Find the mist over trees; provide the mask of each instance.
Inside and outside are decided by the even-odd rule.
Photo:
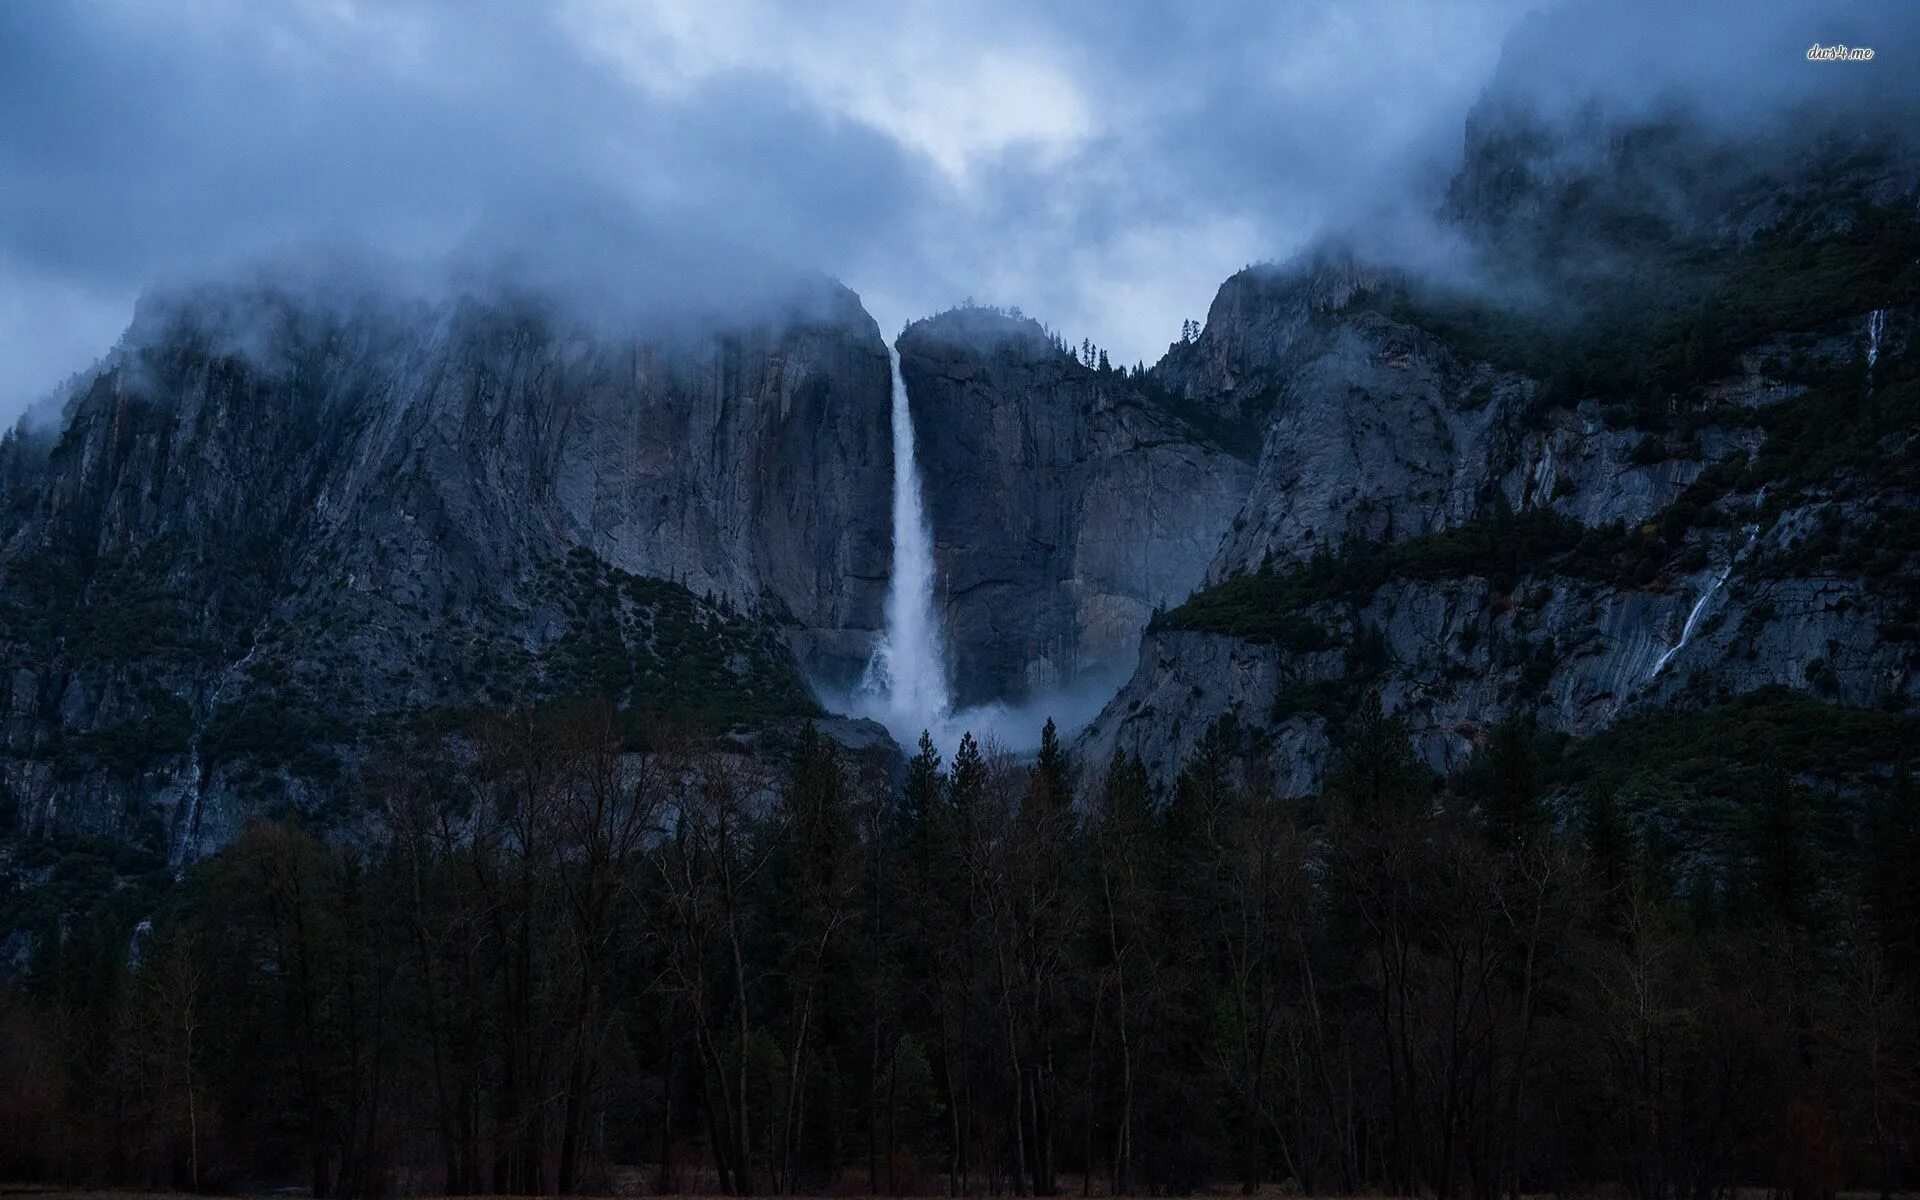
[[[1323,796],[1288,800],[1231,722],[1207,731],[1168,796],[1155,797],[1137,760],[1072,765],[1050,723],[1031,762],[965,738],[948,761],[924,737],[900,780],[803,727],[780,770],[593,703],[497,718],[457,737],[423,733],[365,774],[366,836],[327,842],[292,824],[261,823],[180,879],[144,920],[109,902],[43,938],[26,979],[0,996],[0,1169],[8,1178],[213,1190],[301,1185],[317,1196],[646,1190],[743,1194],[1165,1194],[1285,1183],[1304,1192],[1488,1197],[1614,1183],[1636,1197],[1711,1197],[1736,1184],[1768,1184],[1798,1196],[1913,1185],[1920,1104],[1919,788],[1902,772],[1869,805],[1871,855],[1855,867],[1822,860],[1813,828],[1825,804],[1784,770],[1750,803],[1717,868],[1678,868],[1673,847],[1627,820],[1627,799],[1602,786],[1549,805],[1549,744],[1519,720],[1492,729],[1468,770],[1443,782],[1415,763],[1405,726],[1371,701],[1346,726]]]

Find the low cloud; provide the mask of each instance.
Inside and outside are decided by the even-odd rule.
[[[1329,226],[1392,227],[1400,214],[1430,211],[1461,148],[1461,120],[1487,83],[1548,94],[1601,90],[1623,104],[1679,84],[1734,117],[1782,94],[1865,93],[1913,78],[1905,7],[1803,2],[1688,12],[1591,4],[1527,23],[1503,60],[1508,31],[1541,6],[1520,0],[1375,0],[1307,6],[1070,3],[792,7],[767,0],[526,5],[499,0],[287,0],[283,3],[17,0],[0,9],[0,417],[12,415],[112,343],[143,287],[218,274],[294,246],[356,246],[403,261],[517,256],[525,272],[584,278],[617,294],[718,305],[754,290],[763,273],[822,271],[857,288],[886,331],[967,297],[1022,306],[1074,338],[1091,335],[1120,361],[1155,360],[1186,317],[1202,315],[1219,280],[1248,261],[1283,257]],[[1794,54],[1812,40],[1883,46],[1871,64],[1812,64]]]

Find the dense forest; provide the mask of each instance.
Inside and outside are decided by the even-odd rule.
[[[413,738],[362,775],[369,816],[355,837],[321,840],[292,823],[255,823],[228,849],[186,869],[129,869],[88,908],[59,907],[19,982],[0,997],[0,1177],[206,1190],[296,1186],[321,1196],[654,1190],[781,1194],[1168,1194],[1285,1184],[1304,1192],[1490,1197],[1615,1184],[1634,1197],[1703,1200],[1755,1183],[1804,1196],[1915,1185],[1920,1166],[1920,787],[1882,761],[1839,791],[1815,781],[1819,747],[1770,735],[1768,703],[1789,705],[1776,728],[1836,734],[1830,753],[1900,751],[1914,732],[1906,717],[1856,712],[1841,730],[1802,697],[1744,699],[1722,713],[1654,714],[1588,743],[1547,736],[1516,720],[1488,730],[1470,767],[1446,780],[1419,766],[1405,726],[1370,700],[1345,725],[1321,796],[1285,799],[1242,730],[1212,727],[1164,798],[1136,761],[1070,764],[1050,723],[1037,756],[1021,761],[965,738],[947,762],[926,738],[900,778],[801,726],[781,768],[590,702]],[[1648,760],[1718,763],[1727,801],[1693,826],[1648,819],[1685,808],[1644,792]],[[47,874],[83,887],[89,854],[69,843]]]

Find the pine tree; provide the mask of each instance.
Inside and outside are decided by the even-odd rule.
[[[1057,733],[1055,722],[1050,717],[1043,728],[1040,746],[1035,763],[1030,772],[1028,797],[1031,804],[1045,811],[1050,811],[1069,804],[1071,800],[1069,763]]]
[[[1369,695],[1347,732],[1338,761],[1328,780],[1328,791],[1341,799],[1358,813],[1381,817],[1407,808],[1418,798],[1425,773],[1413,758],[1410,750],[1411,736],[1404,719],[1384,713],[1377,692]]]
[[[784,982],[785,1019],[778,1030],[780,1053],[787,1068],[778,1104],[779,1128],[772,1133],[771,1164],[778,1190],[792,1192],[803,1153],[802,1139],[806,1124],[805,1086],[825,1011],[832,1009],[846,975],[841,949],[849,916],[854,912],[859,880],[858,836],[841,766],[834,748],[809,721],[802,729],[788,784],[778,802],[778,838],[769,856],[766,913],[778,915],[769,924],[774,957]]]
[[[1134,1158],[1139,1104],[1136,1095],[1150,1037],[1147,1026],[1150,1004],[1165,956],[1160,943],[1162,896],[1158,889],[1158,843],[1145,768],[1137,756],[1130,759],[1116,747],[1101,789],[1100,807],[1091,824],[1095,908],[1092,922],[1099,981],[1110,986],[1113,1002],[1104,1016],[1110,1027],[1116,1059],[1110,1164],[1113,1194],[1126,1196]]]
[[[1803,791],[1786,769],[1777,766],[1766,770],[1757,806],[1751,817],[1749,829],[1754,863],[1753,894],[1772,918],[1792,926],[1806,918],[1814,887],[1808,805]]]
[[[1130,758],[1117,746],[1103,784],[1101,795],[1101,822],[1116,822],[1131,826],[1151,818],[1147,773],[1138,755]]]
[[[1871,857],[1867,874],[1867,903],[1888,961],[1908,986],[1920,989],[1920,873],[1914,866],[1920,859],[1920,786],[1902,761],[1873,815]]]
[[[901,824],[908,830],[922,829],[941,798],[944,780],[940,769],[942,758],[924,729],[918,741],[917,752],[908,762],[906,779],[901,800]]]
[[[1582,832],[1587,850],[1602,883],[1611,895],[1623,886],[1627,880],[1631,856],[1630,832],[1620,806],[1617,788],[1609,783],[1594,783],[1586,793]]]
[[[978,799],[986,780],[986,764],[976,741],[970,731],[964,733],[957,749],[947,781],[946,794],[948,806],[958,813],[967,813]]]
[[[1194,854],[1205,830],[1233,805],[1236,794],[1233,776],[1239,730],[1234,718],[1230,714],[1215,721],[1205,730],[1176,781],[1172,797],[1166,811],[1170,845],[1176,853]]]
[[[1487,745],[1477,758],[1484,759],[1480,782],[1482,818],[1489,836],[1496,845],[1510,846],[1520,843],[1538,826],[1542,818],[1540,803],[1540,767],[1535,726],[1531,716],[1513,715],[1495,727]]]

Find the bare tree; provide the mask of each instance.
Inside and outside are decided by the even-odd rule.
[[[752,1011],[750,995],[754,987],[745,941],[750,889],[769,859],[770,840],[754,838],[749,806],[765,787],[747,766],[717,750],[698,754],[678,783],[668,820],[670,831],[656,865],[662,876],[662,893],[673,932],[668,968],[672,982],[691,1014],[702,1063],[707,1116],[722,1187],[731,1195],[749,1195],[754,1191],[748,1090]]]

